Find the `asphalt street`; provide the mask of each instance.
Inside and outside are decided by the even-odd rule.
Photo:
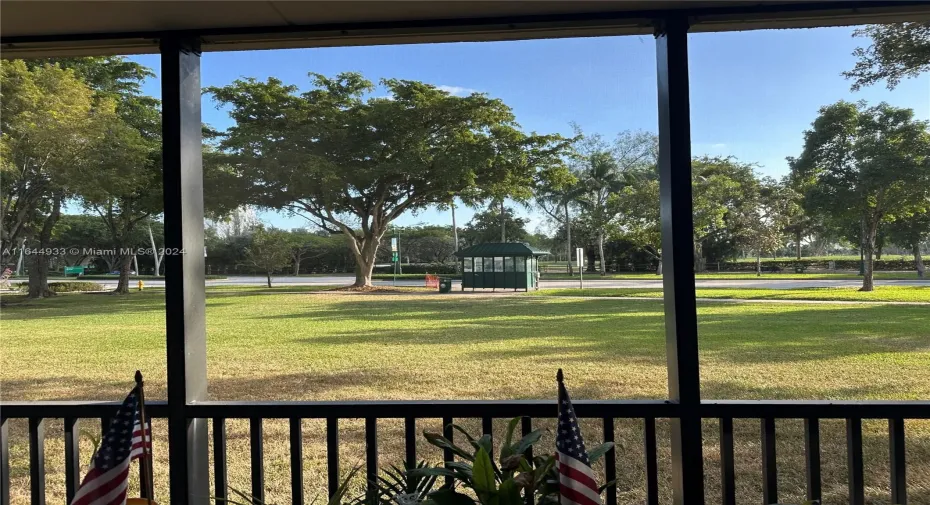
[[[856,279],[818,279],[804,280],[768,279],[764,277],[757,280],[720,280],[700,279],[696,280],[696,287],[786,289],[828,287],[852,287],[861,286],[861,281]],[[352,284],[354,277],[342,275],[305,277],[285,276],[274,277],[272,281],[274,286],[336,286]],[[619,280],[618,279],[585,279],[584,286],[590,288],[662,288],[662,279]],[[224,279],[205,281],[207,286],[217,286],[266,285],[266,279],[262,276],[237,276]],[[930,286],[930,280],[875,280],[875,285],[892,286]],[[540,282],[541,289],[572,288],[580,286],[577,280],[544,280]],[[396,282],[396,286],[423,286],[423,280],[404,279]],[[164,280],[145,280],[145,285],[149,287],[164,287]],[[393,281],[375,280],[373,284],[383,286],[394,285]],[[107,286],[116,286],[116,280],[95,281]],[[453,289],[460,289],[460,283],[454,280]]]

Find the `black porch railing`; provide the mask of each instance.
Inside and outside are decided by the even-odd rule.
[[[492,420],[523,416],[522,429],[525,434],[532,430],[533,420],[554,418],[555,406],[551,401],[379,401],[371,402],[205,402],[185,407],[189,419],[212,419],[215,493],[217,499],[227,499],[226,419],[249,419],[250,438],[251,494],[258,498],[264,497],[263,448],[263,419],[288,419],[292,500],[295,505],[304,503],[302,419],[326,419],[327,484],[331,495],[340,484],[339,419],[364,419],[366,472],[369,479],[379,471],[377,432],[379,419],[404,419],[405,462],[417,463],[416,419],[442,419],[445,426],[457,419],[480,419],[483,433],[492,433]],[[930,401],[703,401],[699,408],[701,418],[719,422],[722,504],[736,504],[734,444],[734,419],[759,419],[762,455],[762,483],[764,503],[778,503],[775,439],[777,419],[803,419],[808,500],[821,500],[820,419],[845,419],[846,429],[849,503],[859,505],[865,502],[862,419],[888,419],[891,503],[905,505],[907,497],[904,420],[930,418]],[[80,479],[77,420],[101,418],[103,430],[118,404],[105,402],[5,402],[0,405],[2,420],[0,479],[2,505],[10,503],[9,419],[29,419],[29,466],[32,504],[45,504],[45,427],[47,419],[63,419],[67,499],[72,498]],[[677,418],[681,406],[668,401],[575,401],[578,417],[602,420],[604,441],[614,441],[614,419],[642,419],[646,475],[645,487],[648,505],[659,504],[656,420]],[[617,465],[615,450],[605,454],[604,481],[616,479]],[[153,401],[147,411],[152,418],[167,418],[167,404]],[[616,505],[618,499],[614,488],[606,491],[606,505]],[[445,451],[444,460],[452,460],[451,451]],[[446,429],[446,437],[452,438],[452,429]]]

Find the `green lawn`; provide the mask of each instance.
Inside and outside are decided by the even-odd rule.
[[[873,302],[905,302],[930,303],[930,285],[926,286],[877,286],[873,292],[862,292],[854,287],[835,287],[784,289],[720,288],[697,288],[696,293],[698,298],[715,299],[770,300],[852,301]],[[547,289],[529,293],[533,296],[609,297],[614,298],[662,298],[663,294],[662,289],[646,288],[589,288],[583,289],[574,288],[570,289]]]
[[[563,367],[574,398],[663,398],[667,394],[662,303],[658,301],[595,298],[413,294],[297,293],[226,287],[209,290],[207,310],[209,395],[218,400],[482,399],[554,398],[554,370]],[[705,398],[927,399],[930,395],[930,310],[924,306],[805,304],[740,304],[707,302],[699,304],[702,391]],[[139,367],[146,375],[149,399],[165,398],[165,357],[163,292],[148,291],[121,297],[109,295],[63,295],[39,302],[13,303],[3,309],[0,378],[4,399],[120,399],[131,386],[132,374]],[[641,421],[617,420],[620,503],[642,503]],[[779,465],[783,502],[800,502],[803,496],[803,439],[800,421],[779,421]],[[265,465],[272,503],[288,502],[287,421],[265,422]],[[738,484],[741,502],[757,502],[760,491],[758,422],[737,421]],[[843,425],[828,420],[824,424],[824,492],[836,503],[846,494]],[[867,490],[871,499],[879,499],[887,486],[887,423],[868,421],[865,426]],[[930,489],[930,422],[908,423],[909,486]],[[304,421],[308,496],[325,489],[325,431],[321,422]],[[230,482],[239,489],[249,489],[247,422],[229,421]],[[28,502],[28,450],[25,423],[11,420],[14,503]],[[63,501],[61,424],[48,425],[49,501]],[[342,421],[343,468],[363,460],[361,421]],[[386,420],[379,424],[383,464],[402,456],[402,424]],[[720,496],[715,423],[708,421],[705,432],[709,497]],[[167,484],[165,422],[155,422],[158,493],[164,498]],[[668,492],[668,439],[666,423],[660,423],[660,467],[663,494]],[[927,503],[930,497],[914,492],[910,503]],[[589,439],[599,440],[599,428],[588,423]],[[436,420],[424,420],[419,427],[439,427]],[[82,460],[90,453],[90,441],[85,439]],[[435,460],[439,454],[426,452],[423,456]]]
[[[862,280],[861,276],[854,272],[820,273],[764,273],[761,277],[751,272],[709,272],[696,274],[695,279],[716,280],[749,280],[753,281],[764,280]],[[616,280],[637,280],[660,279],[663,277],[651,272],[638,272],[616,273],[600,276],[599,274],[586,272],[583,277],[587,280],[607,279]],[[874,272],[874,280],[918,280],[916,272]],[[579,275],[569,276],[568,274],[542,273],[541,280],[577,280]],[[926,281],[930,286],[930,278]]]

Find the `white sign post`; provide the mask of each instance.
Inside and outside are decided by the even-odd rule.
[[[584,259],[584,252],[583,248],[576,248],[576,264],[579,269],[580,289],[584,290],[583,289],[583,281]]]

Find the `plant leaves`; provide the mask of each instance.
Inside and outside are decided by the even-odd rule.
[[[486,434],[481,437],[475,442],[477,445],[476,449],[480,448],[484,448],[488,453],[488,454],[492,454],[493,452],[492,436],[490,434]]]
[[[477,493],[492,493],[496,491],[496,481],[492,463],[489,454],[482,447],[476,454],[473,469],[473,486]]]
[[[428,495],[428,501],[432,501],[437,505],[474,505],[475,503],[473,499],[466,495],[457,492],[450,488],[444,488],[433,492]]]
[[[441,435],[433,432],[424,431],[423,435],[430,444],[443,449],[450,449],[457,455],[469,461],[474,461],[474,456]]]
[[[515,417],[508,422],[508,427],[504,444],[504,447],[510,447],[512,443],[513,434],[515,430],[517,425],[520,421],[522,417]],[[501,457],[504,457],[503,453]]]
[[[601,444],[593,449],[588,451],[589,460],[592,465],[599,459],[608,451],[615,446],[614,442],[606,442]]]
[[[514,479],[508,479],[501,483],[498,495],[499,495],[499,505],[522,505],[522,499],[520,495],[520,488]]]
[[[512,452],[514,454],[523,454],[533,445],[539,441],[544,431],[539,429],[531,432],[525,436],[513,447]]]

